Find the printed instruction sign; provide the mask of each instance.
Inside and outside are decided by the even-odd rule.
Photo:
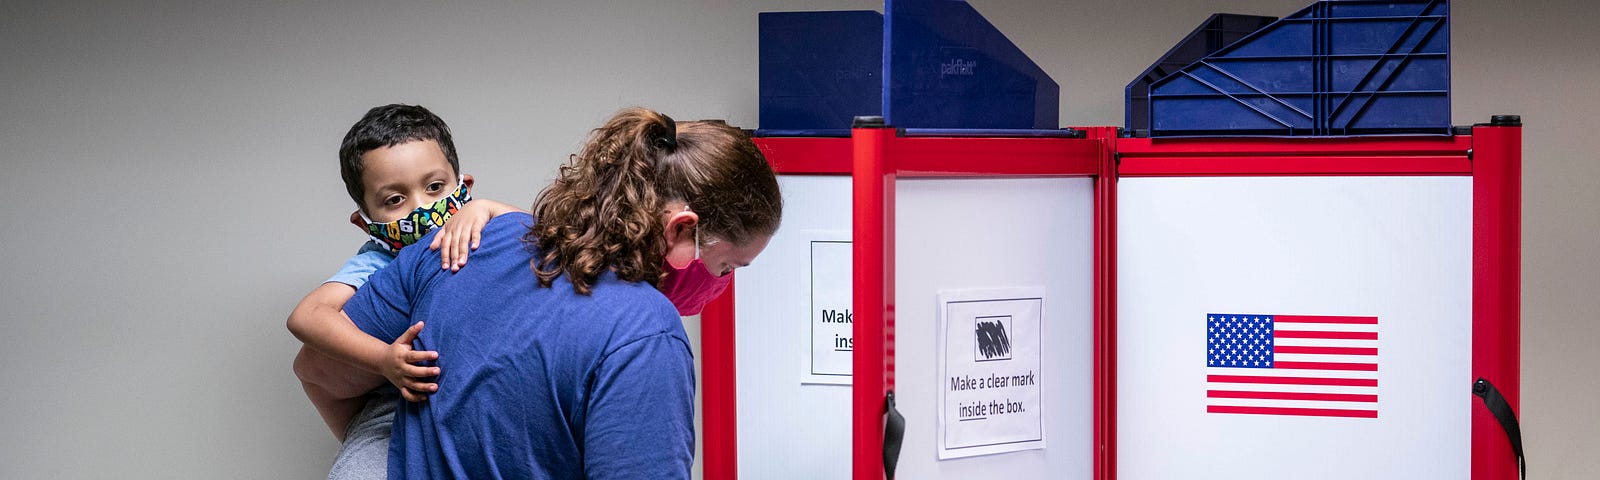
[[[1043,410],[1042,313],[1044,290],[1040,287],[939,291],[939,343],[938,448],[940,460],[980,455],[1044,448]]]
[[[803,360],[805,370],[802,383],[850,385],[851,381],[853,351],[852,272],[852,243],[847,240],[830,240],[830,238],[848,238],[847,234],[835,235],[814,235],[809,241],[810,298],[809,305],[809,347]]]

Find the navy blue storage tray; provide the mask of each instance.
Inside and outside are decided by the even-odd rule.
[[[1148,98],[1150,136],[1276,135],[1281,136],[1323,136],[1383,134],[1450,134],[1448,1],[1323,0],[1265,27],[1150,84]]]
[[[821,11],[759,13],[759,135],[776,136],[848,136],[853,118],[859,115],[879,115],[882,107],[882,63],[883,15],[873,11]]]
[[[1201,59],[1218,51],[1276,21],[1278,17],[1220,13],[1211,16],[1126,87],[1125,127],[1132,131],[1148,131],[1150,127],[1149,90],[1151,84]]]
[[[1058,130],[1059,87],[1052,79],[964,0],[887,0],[884,15],[862,11],[761,13],[760,18],[760,121],[759,136],[845,136],[855,116],[880,115],[892,125],[912,131],[922,129],[960,131],[973,130]]]

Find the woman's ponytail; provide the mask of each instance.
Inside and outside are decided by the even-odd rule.
[[[674,122],[671,118],[646,108],[631,108],[618,113],[603,126],[592,131],[583,147],[561,168],[556,180],[540,194],[534,205],[535,224],[524,239],[539,249],[533,265],[541,286],[550,287],[556,278],[565,275],[578,293],[589,294],[598,276],[610,268],[622,281],[656,284],[661,277],[664,251],[664,206],[671,202],[687,203],[698,216],[699,241],[716,240],[742,244],[775,232],[781,220],[782,200],[773,170],[745,133],[720,121]]]
[[[566,275],[578,293],[589,294],[597,277],[611,268],[622,281],[656,283],[660,276],[663,252],[661,213],[662,199],[656,188],[657,163],[677,149],[676,124],[671,118],[649,109],[631,108],[618,113],[603,126],[592,131],[582,149],[561,167],[557,179],[539,195],[534,205],[535,224],[525,240],[538,246],[539,256],[532,264],[541,286],[549,287],[558,276]]]

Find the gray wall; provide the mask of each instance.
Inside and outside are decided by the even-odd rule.
[[[453,125],[465,171],[478,177],[477,195],[525,205],[587,131],[620,106],[648,105],[680,118],[712,117],[753,128],[757,120],[756,15],[758,11],[877,7],[871,1],[562,1],[535,5],[360,2],[50,2],[3,0],[0,11],[0,272],[0,478],[315,478],[324,474],[336,448],[287,368],[298,343],[281,326],[291,306],[351,254],[364,237],[343,221],[352,207],[337,177],[335,153],[341,134],[370,106],[398,101],[428,105]],[[1600,31],[1590,27],[1588,3],[1565,2],[1458,2],[1453,11],[1454,124],[1471,124],[1497,113],[1520,113],[1525,120],[1523,420],[1532,469],[1542,478],[1582,478],[1600,470],[1600,417],[1588,409],[1600,392],[1592,371],[1600,364],[1600,300],[1600,188],[1600,139],[1590,124],[1600,98],[1588,89],[1600,75]],[[1310,0],[1179,0],[1072,2],[1035,0],[974,0],[975,5],[1064,86],[1061,113],[1067,125],[1121,124],[1123,85],[1213,11],[1285,16]]]

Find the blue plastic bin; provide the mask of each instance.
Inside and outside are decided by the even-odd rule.
[[[965,1],[943,0],[888,0],[886,4],[887,23],[885,29],[888,55],[884,117],[892,125],[909,129],[1027,129],[1056,130],[1059,125],[1059,87],[1048,75]]]
[[[759,13],[759,132],[775,132],[806,136],[827,135],[848,136],[854,115],[879,115],[882,107],[882,61],[883,15],[873,11],[823,11]]]
[[[1150,127],[1149,96],[1150,85],[1163,78],[1275,22],[1278,17],[1219,13],[1211,16],[1126,87],[1125,125],[1128,130],[1148,132]]]
[[[1448,1],[1404,1],[1338,0],[1318,2],[1152,83],[1148,93],[1151,136],[1279,135],[1284,136],[1327,136],[1384,134],[1450,134]]]
[[[883,14],[859,11],[761,13],[760,18],[760,125],[757,136],[845,136],[855,116],[877,115],[912,134],[974,134],[973,129],[989,133],[1059,135],[1059,86],[964,0],[888,0]]]

